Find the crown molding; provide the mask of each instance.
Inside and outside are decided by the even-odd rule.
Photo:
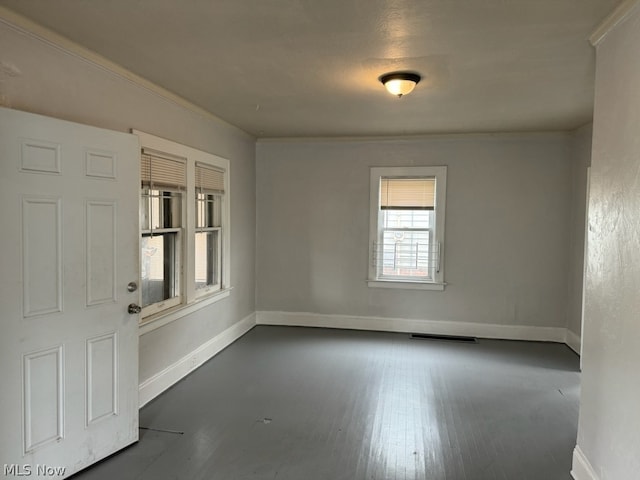
[[[338,136],[316,137],[260,137],[256,139],[256,144],[324,144],[347,143],[368,143],[372,144],[387,143],[407,143],[423,141],[489,140],[496,139],[524,139],[547,138],[564,138],[569,136],[576,130],[587,124],[583,124],[575,129],[567,130],[492,132],[430,133],[410,135],[364,136]]]
[[[107,73],[122,79],[168,102],[179,106],[206,119],[231,126],[248,135],[253,136],[199,106],[168,90],[126,69],[120,65],[77,43],[5,7],[0,6],[0,23],[22,34],[39,41],[61,52],[102,70]]]
[[[623,0],[613,11],[609,16],[605,18],[592,34],[589,38],[590,43],[595,47],[599,45],[607,35],[610,32],[614,29],[634,12],[640,4],[640,0]]]

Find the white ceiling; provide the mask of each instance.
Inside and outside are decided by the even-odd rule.
[[[594,51],[587,40],[594,28],[616,7],[618,0],[91,0],[0,0],[1,4],[57,32],[198,105],[225,120],[258,137],[300,137],[427,134],[432,133],[555,130],[573,129],[591,120],[593,104]],[[418,72],[424,77],[413,93],[399,100],[387,93],[377,79],[382,73],[404,69]]]

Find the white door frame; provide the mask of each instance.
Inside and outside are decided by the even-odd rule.
[[[586,190],[585,219],[584,234],[583,268],[582,291],[581,321],[580,364],[580,368],[582,371],[583,361],[584,338],[585,326],[585,317],[586,283],[587,273],[588,251],[589,218],[590,183],[591,175],[591,166],[587,167]]]

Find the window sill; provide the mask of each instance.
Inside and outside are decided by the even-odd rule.
[[[185,305],[180,305],[147,317],[141,320],[139,327],[139,336],[143,335],[185,316],[228,297],[233,287],[230,287],[223,290],[218,290],[213,294],[196,299],[192,303]]]
[[[442,291],[445,289],[446,283],[425,282],[401,281],[377,280],[368,280],[367,283],[370,288],[383,288],[402,289],[423,290]]]

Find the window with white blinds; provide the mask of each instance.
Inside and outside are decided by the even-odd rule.
[[[230,208],[229,161],[218,156],[139,131],[133,131],[139,138],[142,148],[140,160],[141,187],[140,208],[141,262],[141,327],[145,332],[181,317],[190,311],[196,302],[200,308],[230,295]]]
[[[417,288],[440,290],[444,288],[443,260],[444,222],[444,210],[446,183],[446,167],[377,167],[371,169],[371,207],[369,285],[374,287]]]
[[[197,295],[203,295],[220,289],[223,265],[221,261],[222,255],[222,247],[221,240],[226,228],[223,221],[222,214],[225,192],[225,171],[215,167],[197,162],[195,166],[195,193],[196,205],[195,238],[195,283]]]
[[[141,245],[140,287],[141,295],[142,317],[175,307],[181,303],[184,295],[181,274],[183,259],[184,226],[183,199],[187,184],[186,158],[174,158],[169,154],[162,154],[143,149],[140,158],[141,172],[141,203],[140,207]]]

